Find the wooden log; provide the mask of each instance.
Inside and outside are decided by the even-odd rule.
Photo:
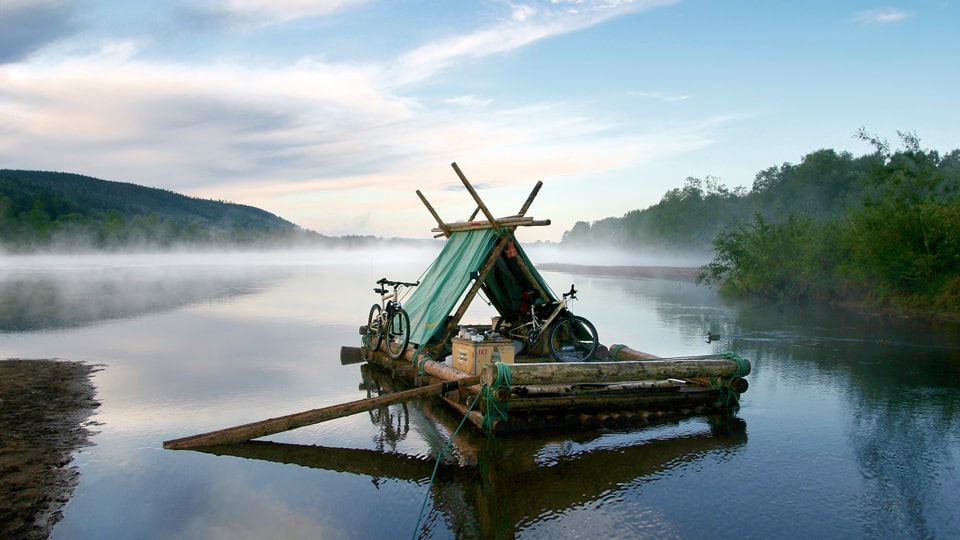
[[[514,397],[509,402],[511,415],[515,413],[538,411],[587,410],[610,410],[614,409],[660,407],[666,408],[683,407],[693,407],[715,403],[720,398],[720,390],[699,388],[681,391],[649,394],[598,396],[584,396],[572,397],[568,396],[525,398]]]
[[[517,215],[523,216],[527,211],[531,205],[533,201],[537,195],[543,184],[543,181],[538,181]]]
[[[477,429],[482,430],[483,428],[483,414],[475,410],[469,410],[467,406],[458,402],[444,397],[443,400],[445,402],[462,416],[466,416],[469,422],[474,425]],[[496,426],[493,427],[496,433]],[[501,426],[501,431],[505,426]]]
[[[608,360],[613,361],[636,360],[643,360],[658,359],[656,355],[634,350],[622,344],[616,344],[609,347],[608,356]]]
[[[749,387],[749,383],[746,379],[739,377],[735,377],[731,378],[721,378],[712,382],[710,378],[692,378],[687,380],[706,387],[716,386],[728,389],[737,393],[743,393],[747,391]]]
[[[446,227],[444,223],[437,213],[427,200],[420,190],[417,190],[416,193],[420,199],[427,208],[430,213],[438,223],[440,230],[445,236],[450,237],[450,231]]]
[[[613,428],[617,426],[617,419],[610,414],[603,412],[598,412],[595,416],[602,426],[608,428]]]
[[[471,221],[465,222],[444,223],[443,228],[437,227],[431,229],[431,232],[459,232],[484,229],[493,228],[489,222],[483,221]],[[510,217],[497,219],[498,224],[504,227],[513,228],[521,226],[549,226],[552,222],[549,220],[536,220],[530,217]]]
[[[600,423],[595,416],[588,414],[584,413],[580,413],[579,416],[580,421],[580,425],[584,428],[592,430],[599,428]]]
[[[606,362],[587,362],[521,363],[509,365],[513,386],[594,382],[598,381],[611,382],[675,379],[687,379],[697,377],[728,377],[738,373],[738,362],[721,355],[707,355],[694,357],[662,358],[657,360]],[[483,384],[492,385],[498,374],[496,365],[488,365],[483,367],[481,374]],[[749,362],[747,362],[747,370],[749,374]]]
[[[365,362],[366,360],[362,355],[360,347],[341,346],[340,359],[342,365],[348,365]]]
[[[162,444],[168,449],[183,449],[222,444],[234,444],[358,413],[423,397],[432,396],[456,389],[457,382],[445,382],[372,398],[359,400],[251,423],[188,437],[166,441]],[[459,381],[463,386],[476,384],[480,377],[473,377]]]
[[[661,381],[639,381],[620,383],[609,383],[565,384],[525,386],[514,386],[513,391],[518,395],[523,397],[532,396],[569,395],[607,394],[626,393],[637,393],[647,391],[655,391],[672,390],[683,387],[685,385],[669,380]]]
[[[465,176],[454,161],[451,165],[462,182],[477,204],[480,208],[484,215],[490,223],[494,230],[499,231],[501,227],[496,220]]]

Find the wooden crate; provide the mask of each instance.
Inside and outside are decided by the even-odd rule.
[[[478,374],[484,365],[493,363],[493,352],[498,351],[501,363],[514,364],[514,346],[511,340],[485,341],[477,342],[464,338],[454,337],[452,341],[452,366],[466,373],[473,374]]]

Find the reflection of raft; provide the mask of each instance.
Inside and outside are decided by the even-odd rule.
[[[429,486],[431,505],[461,537],[492,538],[513,538],[536,522],[539,516],[554,516],[609,498],[612,492],[624,491],[646,479],[652,479],[689,464],[707,461],[714,455],[731,456],[747,443],[745,422],[728,414],[707,415],[677,430],[669,426],[609,437],[600,432],[580,432],[572,436],[547,433],[511,438],[508,444],[497,438],[488,438],[472,430],[463,430],[451,441],[456,450],[441,458],[408,455],[391,451],[407,434],[395,428],[403,425],[431,443],[432,453],[439,452],[462,419],[435,400],[424,400],[408,408],[391,407],[378,410],[370,419],[382,427],[376,439],[379,450],[355,449],[255,441],[234,445],[214,446],[201,450],[213,454],[269,461],[369,477],[378,486],[383,479]],[[362,366],[364,385],[374,398],[405,390],[397,378],[371,364]],[[663,411],[674,419],[679,411]]]
[[[513,235],[517,227],[549,225],[550,221],[538,221],[525,215],[543,183],[538,183],[517,214],[495,219],[457,165],[453,167],[478,207],[467,222],[445,223],[420,191],[416,193],[439,225],[433,230],[449,240],[403,306],[410,316],[410,347],[400,359],[390,359],[384,345],[372,350],[364,340],[361,352],[362,359],[392,371],[398,376],[409,375],[456,382],[480,374],[482,383],[446,393],[442,398],[479,428],[499,433],[552,427],[603,426],[641,422],[664,412],[702,413],[710,410],[736,408],[739,394],[747,389],[746,375],[751,371],[749,362],[732,354],[677,358],[657,358],[622,345],[600,346],[596,362],[553,361],[545,344],[528,344],[495,339],[476,343],[457,339],[461,321],[474,298],[481,292],[502,317],[519,312],[522,293],[531,290],[542,303],[552,306],[558,301]],[[480,336],[493,329],[491,325],[470,325]],[[473,221],[481,211],[485,220]]]

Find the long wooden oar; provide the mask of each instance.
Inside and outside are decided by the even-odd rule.
[[[162,445],[167,449],[186,449],[214,445],[239,443],[269,435],[294,429],[422,397],[435,395],[478,384],[480,380],[479,375],[455,381],[449,381],[385,395],[316,409],[192,436],[166,441]]]

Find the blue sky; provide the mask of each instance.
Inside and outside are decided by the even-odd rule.
[[[447,222],[466,219],[475,208],[449,164],[456,161],[497,216],[515,214],[538,179],[545,184],[528,215],[554,224],[517,233],[525,240],[556,240],[577,221],[591,221],[648,207],[688,177],[716,177],[728,187],[750,186],[756,173],[826,147],[861,155],[872,149],[852,136],[861,127],[897,144],[897,130],[917,132],[924,147],[945,151],[957,148],[960,7],[948,0],[898,2],[643,0],[464,1],[364,0],[201,0],[174,2],[122,0],[0,0],[0,168],[56,170],[168,189],[193,196],[255,205],[320,233],[428,237],[435,223],[414,193],[419,188]]]

